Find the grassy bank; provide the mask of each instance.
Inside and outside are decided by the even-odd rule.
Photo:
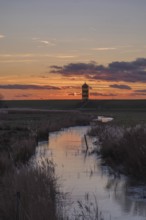
[[[62,214],[61,209],[62,211],[61,204],[61,195],[59,191],[55,177],[54,170],[54,166],[49,163],[47,165],[43,165],[41,168],[39,167],[32,168],[28,167],[21,167],[19,170],[15,169],[12,170],[6,174],[1,178],[0,189],[0,219],[3,220],[8,219],[14,220],[18,219],[22,219],[41,220],[41,219],[48,220],[48,219],[53,220],[61,219]]]
[[[126,125],[117,125],[114,123],[110,123],[112,124],[100,124],[90,130],[89,135],[91,135],[96,136],[98,140],[97,144],[100,145],[100,150],[97,152],[101,154],[103,161],[103,163],[110,165],[117,173],[123,173],[137,180],[138,181],[146,182],[146,175],[145,171],[146,167],[146,124],[139,124],[131,126],[131,125],[127,127]]]
[[[68,127],[78,125],[87,125],[93,116],[91,114],[85,113],[83,114],[79,112],[48,112],[26,111],[10,111],[6,114],[1,114],[0,117],[0,176],[12,167],[18,167],[27,162],[31,156],[35,153],[35,149],[38,141],[44,140],[48,140],[49,136],[49,132],[56,131]]]
[[[27,165],[29,160],[35,151],[38,141],[43,140],[48,140],[49,136],[49,132],[59,130],[66,127],[78,125],[87,125],[93,116],[89,113],[71,112],[62,111],[58,112],[26,111],[22,110],[22,111],[11,110],[11,111],[1,113],[0,118],[0,219],[5,220],[14,220],[19,219],[18,214],[21,219],[42,220],[43,219],[50,220],[67,219],[63,212],[63,205],[64,195],[61,194],[59,190],[59,180],[56,179],[54,165],[49,161],[47,165],[43,163],[41,167],[30,167]]]

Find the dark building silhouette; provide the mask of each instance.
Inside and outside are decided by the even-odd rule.
[[[89,98],[89,87],[85,82],[82,86],[82,99],[83,101],[87,101]]]

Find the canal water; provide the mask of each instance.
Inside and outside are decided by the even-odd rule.
[[[37,148],[35,157],[35,161],[38,162],[43,159],[47,159],[52,160],[55,165],[55,172],[58,178],[61,187],[61,191],[67,194],[69,201],[69,205],[66,209],[70,220],[74,219],[75,210],[77,210],[80,203],[82,200],[82,204],[90,201],[90,206],[98,206],[99,212],[101,212],[105,220],[142,220],[146,219],[146,190],[144,186],[129,185],[126,178],[116,175],[107,167],[101,165],[101,158],[91,152],[96,148],[94,144],[95,140],[87,136],[87,140],[89,148],[86,152],[86,145],[84,137],[88,130],[90,126],[84,126],[82,127],[72,127],[58,132],[54,132],[50,133],[48,142],[40,142]]]

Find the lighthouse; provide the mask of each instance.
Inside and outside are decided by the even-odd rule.
[[[89,87],[85,82],[82,86],[82,101],[87,101],[89,98]]]

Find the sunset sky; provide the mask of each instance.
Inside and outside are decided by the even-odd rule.
[[[146,99],[146,0],[24,0],[0,0],[0,93],[4,99],[81,99],[81,85],[85,82],[89,84],[90,88],[90,98],[95,99]]]

